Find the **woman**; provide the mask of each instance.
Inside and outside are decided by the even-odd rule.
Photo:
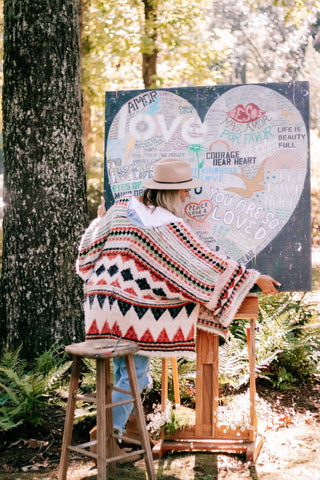
[[[103,198],[98,210],[98,218],[93,221],[85,233],[80,244],[77,271],[85,282],[85,317],[86,339],[105,338],[121,338],[138,343],[140,350],[135,359],[138,381],[141,389],[148,384],[149,356],[192,356],[195,351],[195,329],[200,328],[227,336],[229,325],[247,293],[256,283],[265,294],[276,294],[278,282],[254,270],[247,269],[231,259],[219,255],[208,248],[195,234],[183,219],[183,203],[189,195],[189,189],[199,187],[201,182],[193,178],[189,162],[170,158],[155,163],[154,178],[142,183],[146,189],[140,198],[123,198],[106,211]],[[114,361],[114,381],[116,386],[128,390],[128,381],[124,360],[120,358]],[[114,408],[114,427],[123,432],[132,408],[130,404]],[[122,393],[113,392],[114,402],[124,398]]]

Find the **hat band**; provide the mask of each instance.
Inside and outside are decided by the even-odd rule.
[[[166,182],[162,181],[158,181],[154,179],[154,182],[164,184],[179,184],[189,182],[193,180],[193,176],[191,179],[180,181]]]

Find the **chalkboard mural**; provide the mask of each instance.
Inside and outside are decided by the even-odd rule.
[[[311,290],[310,176],[309,159],[309,91],[307,82],[291,82],[291,83],[201,87],[132,91],[106,92],[105,169],[105,192],[107,207],[117,199],[129,194],[139,195],[142,191],[141,181],[152,176],[154,163],[162,158],[177,157],[190,161],[193,176],[203,181],[203,187],[193,191],[185,209],[186,218],[198,235],[213,249],[221,252],[248,266],[269,274],[280,281],[284,291]]]

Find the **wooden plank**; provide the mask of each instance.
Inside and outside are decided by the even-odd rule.
[[[215,453],[227,453],[240,454],[244,453],[248,456],[248,461],[255,461],[258,453],[258,446],[261,450],[261,443],[256,447],[254,442],[230,440],[225,439],[223,440],[209,438],[205,439],[193,438],[185,439],[165,439],[158,443],[156,447],[154,447],[153,452],[155,458],[161,458],[166,451],[205,451]]]
[[[214,436],[214,427],[216,423],[214,416],[218,406],[219,387],[218,368],[218,359],[219,337],[215,334],[211,334],[198,329],[197,336],[197,353],[196,376],[196,435],[200,437],[205,436]]]
[[[244,301],[243,301],[234,317],[236,319],[249,319],[247,320],[259,318],[258,317],[259,313],[258,296],[256,294],[252,294],[245,297]]]

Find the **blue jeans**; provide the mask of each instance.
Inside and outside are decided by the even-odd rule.
[[[113,360],[113,366],[114,386],[126,390],[130,390],[130,388],[126,366],[124,357],[115,357]],[[133,355],[136,370],[138,383],[141,390],[150,383],[150,376],[149,372],[150,368],[150,358],[145,356],[137,355]],[[128,419],[134,408],[134,403],[129,403],[124,405],[113,408],[114,428],[122,432],[125,428]],[[112,402],[118,402],[127,399],[129,395],[116,391],[112,391]]]

